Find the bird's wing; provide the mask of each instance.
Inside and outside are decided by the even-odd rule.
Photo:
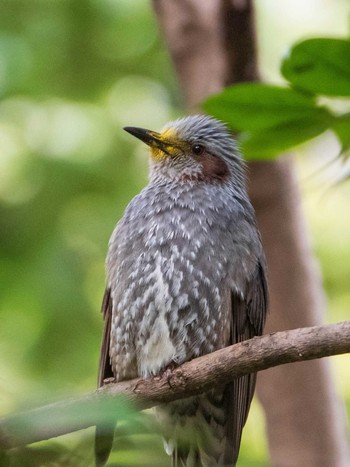
[[[247,284],[246,291],[243,298],[237,292],[232,292],[231,297],[232,318],[230,343],[234,344],[262,334],[267,311],[268,295],[265,267],[263,263],[259,261],[254,274]],[[227,415],[226,436],[225,465],[235,465],[238,456],[242,431],[247,418],[252,398],[255,390],[256,374],[251,374],[236,379],[225,388],[225,398],[227,405]]]
[[[104,386],[103,385],[104,380],[113,376],[110,360],[110,338],[112,315],[112,298],[108,287],[105,292],[102,304],[102,311],[104,319],[104,327],[101,347],[99,367],[98,378],[98,387]],[[113,420],[101,425],[96,425],[95,444],[95,452],[96,466],[104,466],[108,459],[112,447],[114,435],[115,421]]]
[[[104,320],[104,324],[103,335],[101,345],[100,358],[98,376],[98,387],[103,386],[103,381],[108,378],[113,377],[113,374],[110,361],[110,335],[111,331],[112,309],[112,299],[109,288],[106,288],[103,299],[101,310]]]

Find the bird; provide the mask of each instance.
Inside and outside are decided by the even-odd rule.
[[[266,261],[254,210],[247,194],[246,181],[246,167],[236,142],[225,123],[205,115],[190,115],[166,124],[160,132],[134,127],[124,127],[126,131],[149,146],[149,182],[137,196],[132,199],[110,237],[106,262],[106,288],[102,305],[104,323],[98,379],[99,387],[111,377],[117,382],[134,378],[151,378],[197,357],[262,334],[268,307],[268,293]],[[246,421],[255,387],[256,374],[249,374],[201,395],[159,406],[156,410],[162,426],[166,452],[172,457],[172,466],[235,466],[238,457],[243,427]],[[107,462],[113,441],[113,433],[106,433],[97,426],[95,447],[96,465],[103,465]]]

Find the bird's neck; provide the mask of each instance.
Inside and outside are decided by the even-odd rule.
[[[191,184],[189,185],[204,184],[228,186],[233,185],[245,189],[245,179],[244,166],[241,161],[225,159],[208,154],[200,160],[200,162],[177,160],[178,161],[164,160],[160,163],[151,160],[150,164],[149,179],[151,184],[177,184],[182,185]]]

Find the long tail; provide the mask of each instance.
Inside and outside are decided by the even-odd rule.
[[[165,435],[167,439],[166,446],[167,453],[172,455],[172,467],[194,467],[235,466],[238,458],[243,427],[245,423],[255,385],[255,375],[249,375],[238,379],[228,385],[222,390],[213,391],[202,396],[176,402],[160,408],[163,427],[165,419],[164,412],[167,418],[166,423],[170,428]]]
[[[197,449],[191,452],[187,450],[183,450],[177,446],[172,455],[172,467],[185,467],[189,466],[194,467],[202,467],[202,462],[201,462],[199,450]]]

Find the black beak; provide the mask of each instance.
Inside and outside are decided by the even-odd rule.
[[[151,147],[159,149],[167,154],[168,154],[169,144],[165,143],[162,139],[160,134],[154,131],[136,127],[124,127],[124,130],[142,141]]]

